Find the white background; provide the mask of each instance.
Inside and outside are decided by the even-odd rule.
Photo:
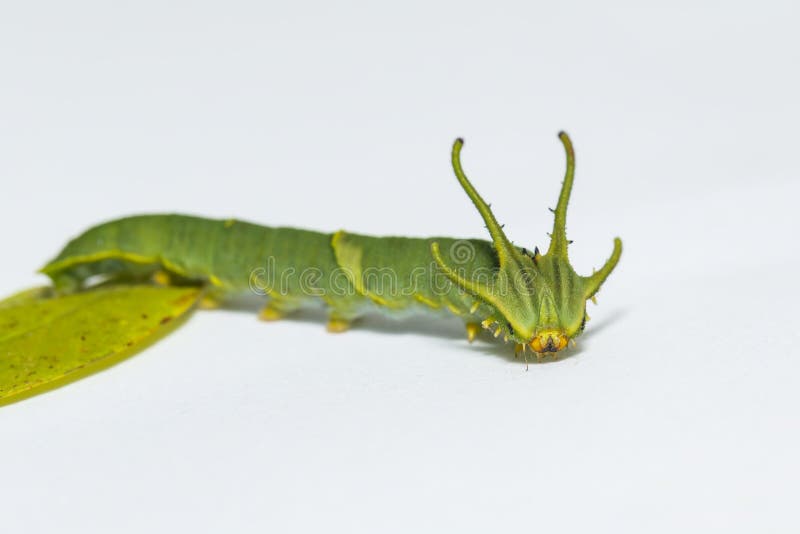
[[[617,234],[626,244],[621,263],[602,291],[578,350],[562,361],[526,367],[510,357],[511,348],[484,341],[469,346],[457,321],[370,319],[346,335],[329,336],[316,316],[266,325],[243,311],[202,312],[162,342],[115,367],[64,388],[0,409],[0,524],[3,532],[704,532],[799,532],[800,367],[797,313],[800,90],[798,12],[795,2],[602,2],[389,2],[8,2],[0,6],[0,295],[45,281],[33,273],[71,237],[98,221],[133,213],[175,211],[332,231],[340,228],[375,234],[484,236],[482,223],[448,168],[450,144],[456,136],[465,136],[464,165],[517,244],[544,245],[565,163],[556,132],[565,128],[575,141],[579,165],[569,219],[572,260],[582,274],[603,263]]]

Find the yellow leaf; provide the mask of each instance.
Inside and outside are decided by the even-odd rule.
[[[37,288],[20,293],[0,302],[0,405],[7,404],[54,388],[110,366],[142,349],[168,332],[190,312],[201,296],[201,289],[192,287],[173,287],[112,285],[63,296],[54,296],[49,288]]]

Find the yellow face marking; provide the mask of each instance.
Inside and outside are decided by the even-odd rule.
[[[557,352],[563,349],[567,346],[569,339],[564,332],[556,330],[545,330],[538,333],[529,343],[530,348],[537,353],[552,353]]]

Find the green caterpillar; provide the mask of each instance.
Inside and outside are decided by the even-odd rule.
[[[615,237],[613,252],[601,269],[587,277],[577,275],[568,260],[565,221],[574,176],[575,158],[570,138],[563,132],[559,136],[566,151],[567,167],[556,209],[549,247],[543,255],[535,247],[532,253],[511,243],[490,209],[463,172],[459,156],[464,141],[457,139],[452,150],[452,163],[457,179],[485,222],[492,241],[445,238],[370,237],[341,231],[329,234],[292,228],[270,228],[236,220],[214,220],[182,215],[149,215],[129,217],[98,225],[71,241],[55,259],[42,269],[61,293],[76,292],[98,277],[119,281],[141,280],[166,274],[170,282],[207,285],[214,300],[252,291],[269,297],[260,317],[267,320],[278,319],[306,305],[319,302],[329,309],[329,331],[344,331],[356,318],[373,309],[412,312],[425,309],[452,313],[464,319],[470,342],[482,328],[513,342],[518,353],[529,348],[538,355],[560,351],[585,329],[587,299],[592,299],[621,258],[621,240]]]

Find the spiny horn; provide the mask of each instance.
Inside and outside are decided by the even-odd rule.
[[[452,163],[455,174],[462,187],[477,208],[482,217],[491,236],[495,248],[498,254],[500,266],[502,266],[509,260],[514,257],[514,250],[513,246],[508,239],[493,214],[490,208],[479,194],[466,176],[462,168],[460,158],[460,154],[464,141],[459,137],[454,143],[452,150]]]
[[[586,299],[592,298],[606,279],[610,274],[617,264],[620,258],[622,250],[622,243],[619,237],[614,239],[614,247],[611,255],[600,270],[597,271],[590,276],[584,278],[585,282]]]
[[[547,254],[552,254],[566,258],[567,256],[567,248],[569,243],[566,237],[566,215],[574,178],[575,164],[575,155],[571,140],[567,134],[563,131],[558,134],[564,146],[566,153],[567,162],[565,176],[560,193],[557,206],[555,210],[554,224],[549,247]]]

